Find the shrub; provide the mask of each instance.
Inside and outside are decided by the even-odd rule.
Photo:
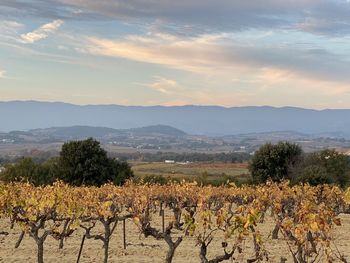
[[[263,183],[267,181],[267,180],[280,181],[284,179],[290,179],[290,167],[291,167],[299,162],[302,155],[302,151],[301,147],[296,144],[292,144],[288,142],[279,142],[278,144],[274,144],[268,143],[260,147],[253,157],[249,165],[249,169],[254,181],[258,183]]]
[[[60,179],[67,183],[78,186],[81,185],[91,185],[100,186],[108,182],[113,182],[119,185],[124,183],[125,181],[133,176],[130,166],[125,162],[121,162],[115,159],[108,158],[107,153],[101,146],[99,142],[91,138],[80,141],[73,141],[65,143],[62,147],[59,159]]]

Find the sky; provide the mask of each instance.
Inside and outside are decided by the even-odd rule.
[[[255,105],[290,106],[320,109],[329,108],[350,108],[350,0],[186,0],[0,0],[0,101],[19,100],[61,101],[79,104],[164,105],[221,105],[226,107]]]

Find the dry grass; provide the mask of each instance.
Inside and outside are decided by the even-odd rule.
[[[179,179],[180,178],[194,178],[200,176],[204,173],[213,179],[217,179],[224,176],[235,178],[249,177],[249,174],[246,163],[235,164],[233,163],[199,163],[179,164],[177,163],[173,164],[169,164],[157,162],[152,163],[134,162],[132,168],[136,176],[142,177],[144,176],[151,175],[160,176]]]

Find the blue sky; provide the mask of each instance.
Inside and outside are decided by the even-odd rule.
[[[350,2],[346,0],[251,0],[247,1],[227,0],[127,0],[0,0],[0,100],[29,100],[62,101],[80,104],[167,105],[184,105],[188,104],[238,106],[249,105],[298,106],[310,108],[350,108]]]

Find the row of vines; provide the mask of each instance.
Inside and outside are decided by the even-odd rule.
[[[349,213],[350,197],[350,189],[344,191],[335,186],[324,185],[315,187],[307,185],[290,186],[288,182],[276,183],[269,182],[265,185],[236,187],[235,185],[216,187],[209,186],[203,187],[193,183],[170,183],[166,185],[137,185],[130,183],[120,187],[109,184],[99,187],[74,187],[58,182],[51,186],[39,187],[24,183],[0,184],[0,218],[11,221],[11,227],[19,226],[22,230],[15,247],[19,247],[24,235],[30,235],[37,247],[37,263],[44,263],[44,244],[49,236],[57,239],[59,247],[63,248],[65,240],[80,228],[84,233],[82,243],[87,239],[94,239],[103,246],[105,263],[114,255],[109,255],[110,241],[118,223],[132,220],[138,227],[140,234],[166,242],[168,249],[164,261],[169,263],[173,260],[175,252],[185,238],[190,237],[195,240],[193,249],[198,251],[198,261],[205,263],[216,263],[228,260],[235,262],[258,262],[269,261],[269,252],[265,246],[266,238],[258,228],[269,217],[273,219],[274,227],[271,231],[272,237],[284,239],[294,263],[319,262],[347,262],[345,256],[340,253],[333,239],[333,229],[341,224],[339,213]],[[217,242],[213,235],[220,236],[222,251],[216,251],[216,257],[210,257],[208,252],[213,242]],[[163,221],[163,226],[156,225],[154,218],[164,215],[164,211],[173,213],[172,220]],[[254,249],[248,250],[246,244],[248,239]],[[0,234],[6,235],[6,229],[0,229]],[[96,231],[96,224],[104,226]]]

